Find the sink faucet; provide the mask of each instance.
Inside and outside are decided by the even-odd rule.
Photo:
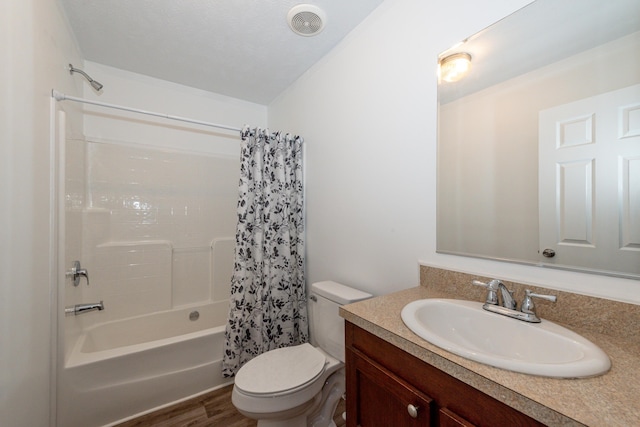
[[[473,280],[473,284],[486,287],[488,290],[486,304],[498,305],[499,301],[498,294],[498,290],[500,293],[502,306],[515,311],[517,304],[513,296],[513,291],[508,290],[502,281],[493,278],[488,284],[477,280]]]
[[[501,281],[498,286],[498,287],[501,292],[502,302],[502,306],[512,310],[516,309],[517,304],[513,296],[513,291],[508,290],[504,284]]]
[[[544,295],[534,293],[527,289],[525,299],[524,299],[520,310],[516,310],[517,304],[513,296],[513,291],[508,290],[502,281],[493,278],[489,283],[485,283],[478,280],[471,282],[475,285],[486,287],[488,291],[486,300],[483,306],[485,310],[500,314],[520,320],[532,323],[538,323],[542,321],[536,314],[533,298],[539,298],[555,302],[558,297],[551,295]],[[501,300],[501,304],[499,304],[498,292],[500,292]]]
[[[556,302],[558,297],[551,295],[545,295],[533,293],[528,289],[524,291],[526,294],[521,306],[521,312],[531,315],[536,318],[537,318],[535,311],[535,306],[532,298],[537,298],[544,299],[549,301]]]

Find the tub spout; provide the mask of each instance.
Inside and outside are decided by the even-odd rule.
[[[71,314],[78,315],[84,313],[99,310],[99,311],[104,310],[103,300],[98,303],[78,304],[73,306],[65,308],[65,314]]]

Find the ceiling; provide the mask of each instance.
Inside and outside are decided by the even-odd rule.
[[[384,0],[320,0],[306,2],[322,8],[326,16],[324,29],[317,34],[309,37],[297,35],[287,25],[287,12],[301,1],[293,0],[58,0],[66,14],[85,60],[265,105],[271,102],[309,68],[326,54],[373,11]]]

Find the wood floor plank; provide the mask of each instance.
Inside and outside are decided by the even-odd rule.
[[[164,427],[179,427],[192,425],[201,420],[207,421],[208,417],[203,407],[195,405],[190,405],[187,407],[174,407],[170,410],[162,410],[136,418],[118,425],[118,427],[141,427],[145,426]]]
[[[225,387],[151,413],[117,425],[116,427],[256,427],[257,421],[245,417],[238,412],[231,402],[231,395],[233,384]],[[343,427],[347,424],[342,418],[342,414],[345,410],[345,402],[341,399],[335,412],[334,421],[337,427]]]

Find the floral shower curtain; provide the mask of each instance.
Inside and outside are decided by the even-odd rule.
[[[245,127],[242,131],[240,176],[234,269],[231,284],[230,313],[226,328],[222,370],[225,377],[233,376],[242,365],[256,356],[271,349],[300,344],[308,341],[308,328],[304,273],[304,233],[303,210],[302,155],[302,138],[280,133],[269,133],[268,129],[252,129]]]

